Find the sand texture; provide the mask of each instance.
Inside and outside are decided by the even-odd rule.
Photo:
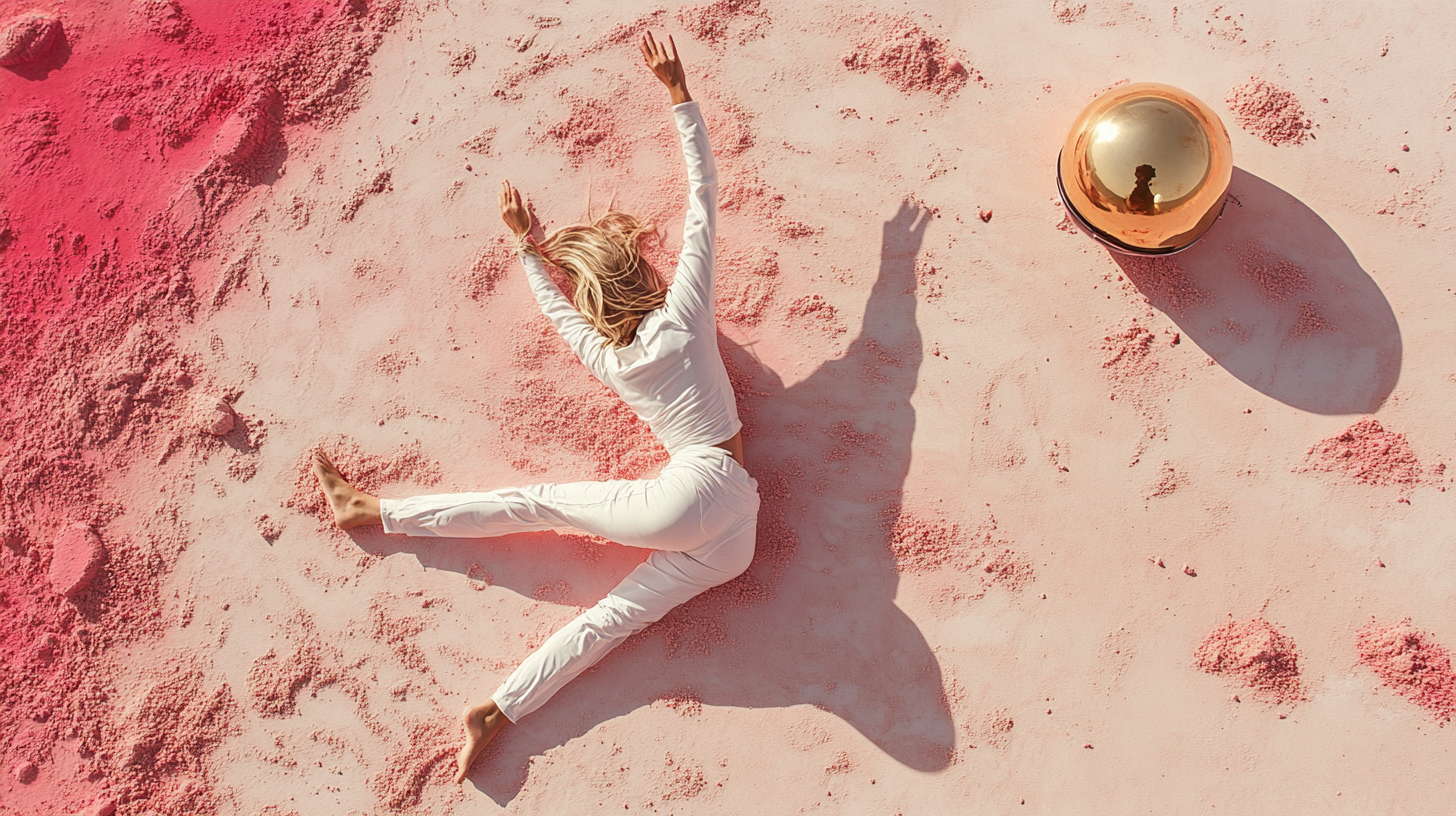
[[[1456,201],[1444,165],[1456,159],[1456,19],[1439,4],[1051,1],[868,3],[402,0],[0,0],[0,814],[844,814],[1448,813],[1456,705],[1456,497],[1448,464],[1456,454]],[[359,485],[389,497],[526,483],[650,476],[667,456],[639,419],[580,366],[538,312],[495,210],[502,178],[523,190],[548,230],[612,202],[661,226],[645,253],[670,275],[680,243],[686,182],[666,96],[632,45],[644,27],[676,37],[720,166],[717,321],[763,503],[754,565],[645,630],[488,748],[462,789],[449,785],[462,705],[483,699],[526,654],[640,563],[643,553],[567,530],[480,540],[428,540],[332,530],[307,462],[321,448]],[[1169,259],[1114,258],[1078,231],[1056,200],[1054,162],[1068,125],[1094,94],[1132,80],[1186,88],[1224,117],[1237,163],[1224,216],[1195,248]]]

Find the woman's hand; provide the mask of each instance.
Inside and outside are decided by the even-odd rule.
[[[527,205],[523,203],[521,195],[507,180],[503,180],[499,200],[500,213],[503,221],[519,239],[530,231],[532,221],[532,215]]]
[[[686,87],[684,71],[671,36],[665,44],[655,40],[649,30],[638,44],[648,66],[657,77],[668,89],[671,95],[673,106],[691,101],[691,97]]]

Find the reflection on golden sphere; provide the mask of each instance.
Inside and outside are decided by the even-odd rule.
[[[1221,214],[1233,168],[1230,139],[1219,117],[1200,100],[1174,87],[1156,83],[1138,83],[1118,87],[1097,97],[1082,111],[1070,131],[1059,157],[1058,187],[1071,216],[1095,238],[1113,250],[1144,255],[1169,254],[1185,249],[1198,240]]]

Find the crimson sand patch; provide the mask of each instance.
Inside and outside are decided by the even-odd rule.
[[[0,23],[0,166],[0,376],[0,450],[6,451],[0,502],[0,593],[8,607],[0,618],[0,756],[20,755],[39,771],[27,793],[60,812],[121,810],[167,815],[218,811],[211,754],[237,721],[237,704],[213,667],[164,651],[155,637],[192,619],[191,602],[164,603],[158,587],[193,536],[179,523],[168,470],[146,474],[165,488],[140,505],[115,482],[125,474],[171,463],[173,455],[204,457],[224,442],[202,435],[191,407],[200,393],[218,394],[200,361],[179,351],[175,339],[197,314],[219,222],[246,195],[277,177],[295,125],[326,129],[354,107],[383,32],[400,20],[399,2],[193,3],[64,4]],[[56,770],[72,749],[78,753],[75,777],[59,781]],[[222,413],[215,410],[209,429],[236,437]],[[139,658],[125,665],[110,656],[124,644]]]

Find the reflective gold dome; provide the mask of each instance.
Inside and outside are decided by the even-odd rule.
[[[1071,215],[1097,239],[1115,250],[1140,254],[1170,254],[1186,248],[1199,239],[1221,213],[1232,172],[1230,137],[1217,115],[1194,96],[1170,86],[1154,83],[1137,83],[1113,89],[1094,99],[1076,119],[1059,157],[1058,186]]]

